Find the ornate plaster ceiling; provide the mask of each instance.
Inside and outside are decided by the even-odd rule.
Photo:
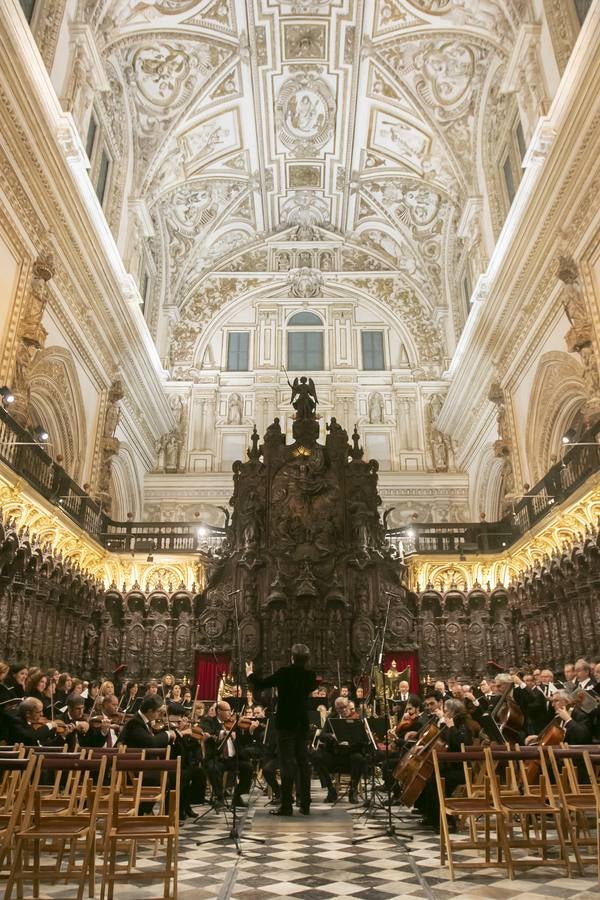
[[[271,257],[262,250],[265,239],[291,228],[315,226],[345,242],[337,269],[392,272],[431,311],[451,306],[461,248],[456,229],[469,199],[481,196],[486,135],[499,113],[491,104],[524,11],[524,0],[136,0],[88,0],[89,19],[98,36],[102,54],[122,92],[127,123],[132,196],[145,207],[153,225],[152,251],[159,271],[161,304],[182,307],[211,271],[261,270]],[[251,266],[238,262],[253,251]]]

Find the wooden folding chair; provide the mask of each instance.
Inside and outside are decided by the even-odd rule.
[[[518,761],[521,751],[493,751],[489,747],[484,748],[490,779],[490,784],[494,801],[503,814],[506,837],[511,853],[513,871],[515,866],[558,866],[563,868],[570,878],[570,861],[564,837],[561,809],[550,792],[547,779],[542,775],[539,782],[539,791],[535,794],[528,792],[518,795],[502,795],[494,767],[494,757],[497,753],[504,759],[511,756]],[[558,857],[548,856],[548,849],[556,844],[547,837],[547,819],[551,819],[556,830],[560,852]],[[511,852],[517,848],[534,851],[537,855],[520,858]],[[535,835],[531,836],[530,823],[536,825],[539,820],[540,831],[535,830]],[[520,836],[515,836],[515,826],[518,821],[521,832]],[[541,859],[536,853],[542,851]],[[540,753],[540,748],[534,748]]]
[[[78,886],[77,899],[82,900],[86,881],[90,897],[94,897],[95,875],[95,841],[96,837],[97,793],[90,792],[90,805],[76,815],[44,815],[42,809],[42,796],[37,788],[33,795],[33,822],[28,828],[17,831],[14,858],[6,889],[5,900],[10,900],[13,888],[16,883],[18,897],[22,896],[23,881],[32,881],[34,898],[38,896],[40,881],[76,881]],[[64,759],[45,760],[45,766],[60,768],[67,772],[79,771],[94,775],[100,782],[103,778],[107,760]],[[55,865],[42,866],[40,858],[41,848],[46,841],[58,839],[60,847]],[[70,844],[66,870],[62,868],[65,843]],[[80,866],[75,865],[78,849],[83,854]],[[32,863],[28,863],[30,850],[32,854]]]
[[[503,868],[513,878],[510,853],[506,843],[501,811],[489,789],[489,779],[488,774],[475,795],[464,797],[445,797],[445,783],[440,764],[463,764],[467,759],[471,762],[485,762],[485,757],[481,749],[460,753],[434,751],[433,756],[435,774],[440,810],[440,865],[448,864],[450,878],[454,881],[455,869]],[[469,821],[470,827],[470,838],[458,837],[451,837],[447,816],[454,817]],[[456,859],[455,852],[475,850],[483,850],[486,858],[472,857],[468,859]],[[476,823],[479,819],[484,821],[484,836],[479,837]],[[492,849],[496,849],[496,858],[492,859]],[[495,830],[490,826],[495,822]]]
[[[589,750],[583,750],[583,758],[586,769],[595,801],[596,809],[595,813],[596,823],[596,851],[597,879],[600,883],[600,784],[598,778],[598,764],[600,761],[597,756],[593,759]]]
[[[168,812],[164,815],[148,815],[122,816],[119,810],[118,797],[113,797],[113,808],[108,831],[108,846],[104,859],[101,900],[108,894],[108,900],[113,900],[114,886],[117,881],[129,881],[132,877],[130,866],[116,867],[117,844],[125,840],[135,843],[140,840],[156,840],[165,843],[165,863],[163,868],[158,869],[135,871],[135,880],[162,881],[164,886],[164,898],[176,897],[177,887],[177,867],[179,820],[180,757],[173,760],[151,760],[131,761],[116,759],[115,763],[121,771],[131,773],[141,781],[145,775],[158,775],[162,782],[162,774],[174,777],[175,783],[169,794]]]
[[[38,784],[42,759],[32,755],[28,758],[6,759],[0,759],[0,773],[6,784],[6,791],[5,802],[0,815],[0,871],[7,871],[10,866],[11,855],[14,848],[14,835],[17,828],[28,826],[33,793]]]
[[[568,832],[579,872],[583,876],[585,864],[596,864],[597,860],[596,855],[582,855],[582,849],[586,847],[596,848],[597,838],[591,834],[590,821],[596,822],[596,798],[594,792],[594,784],[598,782],[595,777],[589,785],[581,784],[577,768],[578,761],[584,764],[583,754],[577,746],[559,748],[547,747],[542,754],[545,776],[552,785],[551,790],[555,791],[562,809],[565,828]],[[600,762],[600,747],[596,745],[596,752],[593,757],[588,751],[587,756],[592,768]],[[551,766],[548,770],[547,760]]]

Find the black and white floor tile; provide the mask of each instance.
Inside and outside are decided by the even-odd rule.
[[[253,797],[241,824],[241,855],[237,854],[235,842],[227,839],[231,826],[231,814],[210,812],[197,822],[187,820],[180,833],[178,900],[307,900],[387,900],[410,897],[432,900],[537,900],[560,898],[575,900],[600,900],[600,889],[593,866],[586,870],[587,877],[566,878],[556,867],[525,869],[512,881],[496,870],[483,870],[476,873],[461,873],[454,882],[450,881],[447,868],[440,867],[439,839],[433,832],[421,829],[411,815],[394,822],[398,832],[412,834],[411,841],[385,835],[386,816],[379,810],[366,821],[361,809],[351,811],[348,803],[339,803],[336,808],[314,801],[310,819],[298,815],[291,820],[276,820],[282,825],[273,829],[273,820],[264,821],[265,797]],[[143,900],[162,895],[162,884],[136,881],[134,871],[129,882],[115,889],[117,900]],[[148,871],[160,863],[160,853],[153,844],[138,851],[137,866]],[[40,898],[67,900],[76,893],[60,885],[42,887]],[[252,843],[247,837],[263,837],[264,843]],[[313,796],[318,800],[323,792],[316,786]],[[323,828],[328,819],[338,830]],[[346,810],[350,820],[339,814],[341,809]],[[199,813],[208,807],[197,807]]]

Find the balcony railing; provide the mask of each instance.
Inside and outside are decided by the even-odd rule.
[[[0,459],[44,497],[61,508],[75,523],[110,552],[176,553],[187,554],[218,548],[225,536],[225,529],[199,522],[114,522],[102,510],[101,506],[67,475],[64,469],[49,456],[42,447],[32,443],[32,435],[24,429],[0,406]],[[526,496],[516,497],[507,515],[497,522],[461,523],[417,523],[386,531],[387,540],[404,556],[416,553],[433,554],[500,553],[520,538],[557,505],[574,493],[591,476],[600,470],[600,421],[581,436],[578,443],[565,448],[563,456],[535,486],[527,491]]]

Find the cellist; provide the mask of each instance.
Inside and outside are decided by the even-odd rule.
[[[553,708],[555,716],[554,722],[561,728],[564,733],[563,741],[569,744],[590,744],[593,736],[590,724],[590,716],[577,706],[577,694],[571,694],[565,690],[561,689],[555,691],[550,698],[550,703]],[[526,744],[538,744],[540,735],[536,734],[526,737]]]
[[[460,701],[452,699],[445,702],[443,712],[439,719],[439,725],[442,730],[443,739],[449,752],[460,752],[462,745],[468,745],[472,743],[473,736],[466,722],[466,710],[464,704]],[[427,782],[423,790],[415,803],[415,807],[423,813],[422,824],[439,830],[439,819],[440,811],[437,787],[434,775]],[[441,774],[444,779],[446,796],[450,796],[459,784],[464,784],[464,773],[462,763],[451,763],[443,765]],[[449,821],[449,830],[455,830],[455,822]]]

